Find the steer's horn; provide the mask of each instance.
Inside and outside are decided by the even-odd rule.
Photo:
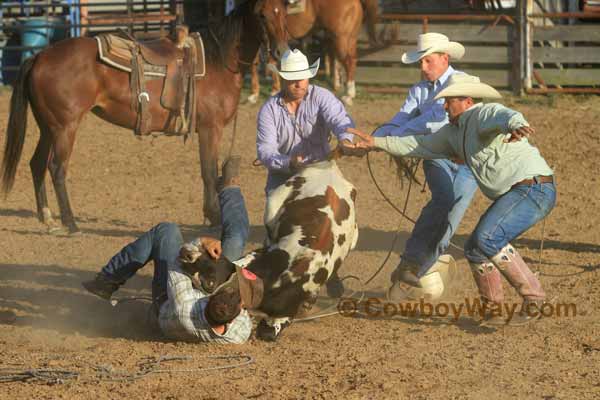
[[[243,306],[248,309],[255,309],[259,307],[263,299],[264,287],[263,280],[247,269],[242,267],[236,266],[236,271],[237,281]]]

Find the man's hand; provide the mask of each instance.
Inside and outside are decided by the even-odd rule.
[[[365,149],[368,151],[373,149],[374,147],[374,139],[372,136],[354,128],[348,128],[347,131],[353,134],[361,139],[361,141],[356,143],[355,146],[357,148]]]
[[[511,143],[519,141],[523,138],[527,138],[531,135],[535,133],[534,129],[528,126],[523,126],[518,128],[510,133],[510,137],[503,140],[504,143]]]
[[[344,140],[339,143],[337,147],[336,152],[338,156],[344,155],[349,156],[363,157],[367,153],[367,149],[357,147],[357,145],[348,140]]]
[[[299,155],[295,155],[297,156],[292,156],[290,159],[289,167],[291,171],[296,171],[301,168],[306,160],[305,156]]]
[[[218,259],[221,255],[222,252],[221,241],[208,237],[202,237],[200,242],[210,257],[214,259]]]

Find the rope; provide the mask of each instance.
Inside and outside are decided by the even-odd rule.
[[[61,384],[68,380],[76,379],[79,377],[79,373],[73,371],[52,369],[34,369],[22,371],[17,371],[9,369],[2,369],[0,372],[0,383],[17,382],[26,382],[30,381],[37,382],[42,382],[48,384]]]
[[[311,316],[296,319],[295,317],[292,322],[305,322],[339,314],[341,313],[338,309],[338,303],[336,303],[326,308],[319,313]],[[360,291],[354,291],[347,297],[351,298],[357,293],[362,293],[358,301],[359,302],[363,300],[365,296],[365,289]],[[349,275],[339,279],[342,281],[349,279],[354,279],[360,282],[359,278],[353,275]],[[329,311],[335,307],[337,311]]]
[[[180,356],[173,356],[167,355],[156,357],[148,357],[143,359],[137,364],[138,370],[133,372],[121,370],[116,370],[110,365],[98,365],[91,368],[97,373],[83,380],[88,382],[109,381],[132,381],[140,379],[152,374],[181,373],[185,373],[192,374],[204,372],[244,367],[253,364],[255,361],[253,357],[249,355],[241,354],[239,355],[207,356],[202,358],[214,361],[231,360],[236,360],[239,362],[233,362],[226,365],[220,365],[197,368],[161,368],[163,363],[173,361],[194,361],[193,357],[188,355]],[[32,381],[49,384],[61,384],[68,380],[84,378],[83,374],[77,371],[64,370],[60,369],[34,369],[22,371],[16,371],[13,369],[0,369],[0,383]]]
[[[171,356],[167,355],[158,357],[149,357],[138,363],[139,371],[133,372],[114,370],[111,365],[101,365],[94,368],[98,373],[97,378],[104,381],[132,381],[137,380],[152,374],[177,373],[196,373],[219,370],[237,368],[253,364],[255,361],[253,357],[249,355],[208,356],[202,357],[211,360],[233,360],[231,359],[241,360],[240,362],[227,365],[212,366],[200,368],[172,369],[164,369],[160,368],[162,362],[179,361],[193,361],[193,357],[188,355],[182,356]]]
[[[377,189],[385,200],[392,208],[409,221],[416,225],[416,221],[415,221],[406,215],[406,206],[410,193],[410,184],[412,183],[412,179],[410,179],[404,210],[402,211],[388,198],[379,185],[372,170],[369,155],[371,153],[367,153],[367,163],[370,176]],[[546,220],[544,217],[542,224],[542,231],[540,243],[538,262],[538,267],[544,264],[542,262],[543,249],[545,237],[545,232]],[[391,248],[383,263],[376,272],[365,284],[369,283],[383,268],[383,267],[389,258],[394,247],[395,247],[395,243],[398,236],[398,231]],[[375,131],[385,126],[399,126],[395,124],[386,123],[378,126],[371,133],[371,137]],[[451,241],[450,240],[449,245],[458,250],[462,251],[464,249]],[[416,167],[418,167],[418,163],[417,163],[414,170],[411,175],[412,177],[416,172]],[[539,275],[554,276],[556,275],[550,275],[544,274],[538,271]],[[426,181],[424,181],[423,190],[424,191]]]

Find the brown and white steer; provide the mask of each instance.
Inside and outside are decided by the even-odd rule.
[[[264,292],[262,301],[257,309],[269,316],[260,322],[257,331],[257,337],[267,340],[275,340],[283,327],[287,326],[296,315],[304,302],[314,300],[321,287],[341,266],[349,251],[355,247],[358,237],[358,230],[355,217],[355,207],[356,189],[344,177],[334,161],[324,161],[309,166],[289,179],[285,184],[270,192],[268,197],[264,220],[267,231],[267,239],[265,248],[255,254],[253,260],[245,267],[263,281]]]
[[[298,313],[303,304],[314,302],[320,289],[341,266],[349,251],[355,247],[358,237],[358,231],[355,219],[355,206],[356,190],[342,175],[334,161],[324,161],[310,165],[290,178],[286,183],[269,193],[265,215],[267,236],[264,247],[232,263],[223,258],[216,261],[205,255],[192,264],[183,265],[190,275],[198,273],[200,284],[211,283],[204,290],[211,291],[218,287],[238,284],[241,292],[250,285],[259,288],[244,301],[247,307],[262,312],[265,316],[258,325],[257,336],[262,339],[273,341]],[[239,274],[232,274],[238,266]]]

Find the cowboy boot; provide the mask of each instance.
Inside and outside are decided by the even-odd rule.
[[[493,313],[490,308],[495,304],[501,304],[504,298],[503,291],[501,274],[493,263],[487,262],[481,263],[470,263],[470,268],[478,289],[483,305],[483,312],[481,323],[485,325],[493,325],[491,326],[505,325],[507,321],[500,316]]]
[[[111,279],[102,273],[100,271],[93,280],[86,281],[82,282],[82,286],[89,292],[105,300],[110,300],[112,295],[124,282],[118,282]]]
[[[422,286],[417,275],[420,266],[403,258],[400,263],[392,273],[390,279],[392,284],[388,290],[387,295],[388,300],[393,301],[401,301],[407,299],[407,293],[412,288],[421,288]]]
[[[539,310],[543,303],[545,298],[545,293],[538,278],[530,269],[517,251],[511,244],[507,244],[500,252],[491,259],[494,264],[523,299],[523,304],[520,311],[510,322],[511,325],[521,325],[537,319],[541,316]],[[535,308],[539,311],[537,313],[529,310]]]
[[[239,185],[239,173],[241,161],[241,157],[236,155],[237,156],[232,156],[224,161],[221,168],[222,176],[217,179],[216,191],[219,192],[228,186],[235,186]]]

